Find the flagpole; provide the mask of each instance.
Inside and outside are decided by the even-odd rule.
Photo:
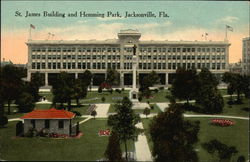
[[[29,39],[31,39],[31,27],[30,25],[29,32]]]
[[[227,29],[228,27],[226,25],[226,33],[225,40],[227,40]]]

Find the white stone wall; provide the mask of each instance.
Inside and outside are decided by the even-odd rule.
[[[70,120],[68,119],[63,119],[64,123],[64,128],[59,128],[59,119],[53,119],[51,120],[50,121],[50,128],[48,129],[52,134],[52,132],[60,134],[65,134],[69,135],[70,133]],[[35,119],[35,129],[38,131],[40,131],[45,128],[45,119]],[[33,128],[31,123],[31,119],[24,119],[24,133],[27,133],[29,129]]]

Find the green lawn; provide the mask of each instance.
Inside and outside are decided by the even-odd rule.
[[[52,102],[53,98],[53,94],[50,92],[39,92],[39,94],[41,97],[45,97],[48,101]]]
[[[89,108],[89,105],[82,105],[79,107],[74,107],[70,110],[75,111],[77,111],[81,113],[81,115],[91,115],[87,113],[87,109]]]
[[[150,109],[150,113],[156,113],[161,112],[161,111],[157,105],[155,104],[151,104],[149,105],[154,105],[154,109],[152,109],[154,110]],[[116,104],[110,104],[110,105],[108,113],[115,113],[116,111],[115,110],[115,106],[114,105]],[[143,113],[144,109],[133,109],[135,113]]]
[[[154,106],[154,109],[150,109],[150,114],[153,113],[157,113],[162,112],[156,104],[149,104]],[[135,113],[141,113],[142,114],[144,110],[145,109],[133,109]]]
[[[189,118],[189,120],[198,120],[201,122],[200,124],[199,141],[197,144],[196,149],[198,149],[198,155],[200,159],[200,161],[217,161],[201,147],[201,143],[207,142],[213,139],[217,139],[221,142],[231,146],[235,146],[236,148],[239,152],[235,158],[241,155],[244,155],[247,160],[248,158],[248,154],[249,150],[248,145],[249,141],[248,136],[249,121],[245,120],[233,119],[232,120],[236,122],[236,124],[232,126],[228,127],[222,127],[214,126],[209,123],[211,119],[203,118]],[[149,145],[151,151],[153,146],[149,133],[149,124],[152,119],[142,119],[143,127],[145,128],[145,132]],[[231,160],[236,161],[236,158]]]
[[[229,105],[227,102],[229,98],[224,98],[224,106],[223,111],[222,113],[218,113],[218,115],[222,115],[237,116],[248,117],[249,115],[250,108],[249,105],[250,107],[249,99],[248,99],[244,97],[242,97],[243,104],[239,104]],[[200,114],[195,112],[190,111],[187,111],[184,113],[189,114]]]
[[[168,99],[165,97],[170,94],[170,91],[165,89],[163,90],[159,90],[156,94],[153,90],[151,93],[152,94],[151,96],[153,97],[148,98],[148,99],[144,97],[143,98],[141,102],[145,102],[149,101],[150,103],[161,102],[168,102]]]
[[[85,98],[79,101],[84,104],[86,103],[116,103],[116,102],[121,100],[122,98],[126,96],[129,97],[129,91],[123,91],[120,93],[113,91],[113,93],[112,94],[106,91],[102,92],[103,93],[99,93],[96,91],[90,91],[92,92],[88,92],[86,98]],[[105,97],[105,100],[106,101],[102,102],[101,98],[104,97]],[[73,102],[75,102],[74,99]]]
[[[54,139],[41,137],[27,138],[14,138],[15,134],[15,126],[16,122],[9,122],[6,128],[0,129],[0,148],[1,146],[0,154],[0,158],[5,160],[22,161],[59,161],[95,161],[99,159],[102,159],[108,142],[108,137],[99,137],[98,132],[100,130],[104,130],[108,128],[106,124],[106,120],[91,119],[88,121],[80,125],[80,129],[83,133],[83,136],[79,139]],[[129,142],[129,150],[134,150],[134,142]],[[123,148],[123,145],[120,146]]]

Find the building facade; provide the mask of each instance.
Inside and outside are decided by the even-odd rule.
[[[89,40],[85,41],[81,40],[28,40],[27,44],[28,48],[28,80],[30,80],[32,73],[39,72],[45,74],[45,85],[50,85],[50,76],[51,76],[64,71],[71,73],[77,78],[87,69],[97,76],[105,79],[105,73],[108,68],[114,68],[120,73],[121,87],[132,85],[132,68],[133,48],[136,44],[136,55],[138,59],[137,76],[139,80],[153,70],[157,72],[161,79],[161,85],[166,86],[170,83],[178,67],[184,67],[188,69],[194,67],[199,71],[201,68],[205,67],[219,76],[228,71],[229,49],[230,44],[226,41],[160,41],[154,40],[148,41],[140,40],[141,34],[138,30],[128,29],[130,30],[121,30],[118,34],[118,39],[111,39],[102,41],[94,40]],[[97,85],[101,83],[93,83],[93,85]]]
[[[242,43],[242,73],[246,75],[250,75],[250,37],[246,37],[248,38],[243,38]]]

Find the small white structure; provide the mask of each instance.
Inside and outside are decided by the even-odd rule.
[[[54,108],[52,108],[48,110],[33,110],[32,112],[28,113],[21,117],[24,121],[24,133],[27,133],[30,129],[34,129],[38,131],[46,130],[50,133],[54,133],[68,135],[76,135],[76,126],[73,126],[72,119],[74,118],[75,114],[71,112],[64,110],[58,110]]]

